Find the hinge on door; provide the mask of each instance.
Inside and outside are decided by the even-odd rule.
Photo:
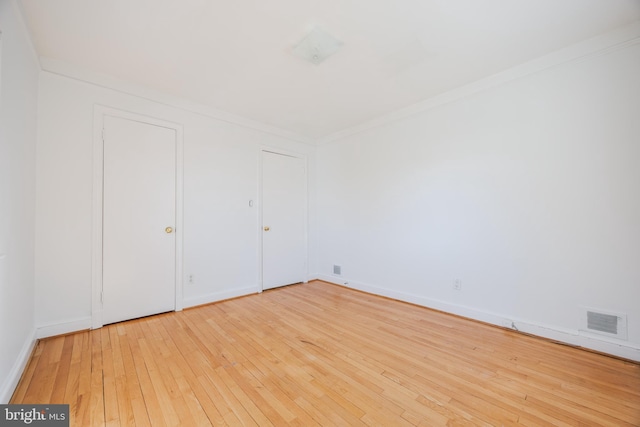
[[[103,298],[104,294],[102,290],[100,296],[100,302],[103,302]]]
[[[105,136],[106,132],[104,127],[103,126],[102,133],[102,139],[104,143],[105,140]]]

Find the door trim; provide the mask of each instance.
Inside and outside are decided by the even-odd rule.
[[[309,202],[308,185],[309,177],[308,156],[297,152],[266,146],[262,146],[259,150],[258,155],[258,202],[260,208],[258,212],[257,227],[259,235],[259,241],[257,253],[258,271],[258,283],[259,293],[263,292],[264,288],[263,275],[263,209],[263,153],[265,152],[297,158],[303,160],[305,171],[304,194],[304,243],[305,251],[304,255],[305,263],[305,275],[303,283],[307,283],[309,275],[309,243],[308,231],[309,223]]]
[[[143,115],[95,104],[93,114],[93,179],[92,222],[92,293],[91,328],[95,329],[103,327],[102,279],[103,267],[103,242],[102,238],[103,220],[104,144],[102,134],[105,116],[110,116],[167,128],[174,130],[176,135],[176,184],[175,237],[176,241],[175,256],[175,311],[181,311],[183,307],[183,169],[184,152],[183,133],[183,125]]]

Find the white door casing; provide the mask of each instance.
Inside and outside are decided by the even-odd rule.
[[[92,327],[97,328],[105,324],[167,311],[182,309],[182,128],[178,125],[134,114],[97,106],[94,115],[94,124],[99,131],[94,133],[94,210]]]
[[[307,272],[307,187],[306,160],[292,155],[263,150],[261,159],[262,164],[262,290],[295,283],[306,282]]]

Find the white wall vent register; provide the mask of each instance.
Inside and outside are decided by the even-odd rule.
[[[584,312],[582,326],[581,330],[585,331],[617,338],[627,340],[627,315],[625,314],[608,312],[590,308],[584,308]]]

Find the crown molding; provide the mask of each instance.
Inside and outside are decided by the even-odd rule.
[[[381,126],[396,122],[434,108],[457,101],[477,93],[541,71],[567,63],[578,62],[594,57],[604,55],[640,43],[640,20],[599,36],[572,45],[490,76],[432,97],[407,107],[352,127],[328,135],[317,140],[319,146],[335,142],[353,135]]]
[[[108,75],[94,72],[60,60],[40,56],[40,62],[43,71],[121,93],[138,97],[149,101],[203,116],[276,136],[296,142],[316,146],[316,140],[277,127],[230,113],[205,105],[136,84],[124,81]]]
[[[19,1],[11,1],[27,34],[30,47],[42,71],[47,72],[141,98],[157,103],[221,121],[280,137],[288,140],[313,146],[325,145],[371,129],[405,119],[428,110],[460,100],[477,93],[566,63],[577,62],[602,55],[640,43],[640,20],[615,30],[572,45],[490,76],[432,97],[385,115],[322,137],[314,138],[301,135],[267,124],[230,113],[205,105],[136,84],[124,81],[111,76],[93,72],[59,60],[38,56],[32,42]]]

